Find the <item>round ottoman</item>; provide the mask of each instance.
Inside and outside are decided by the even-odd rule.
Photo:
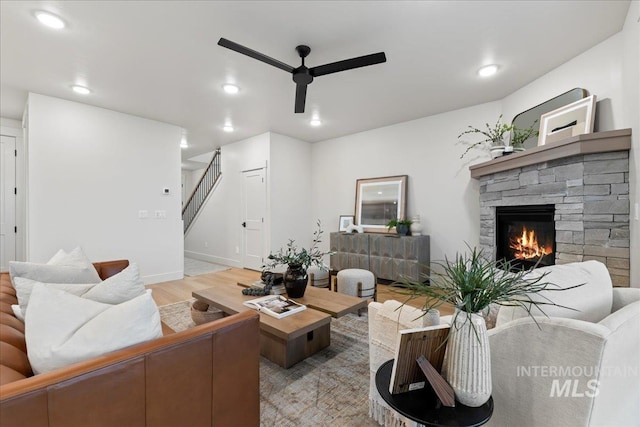
[[[329,274],[328,269],[324,270],[316,266],[310,266],[307,270],[309,277],[309,284],[315,287],[325,288],[329,288]]]
[[[346,269],[338,272],[337,274],[336,291],[342,293],[358,297],[365,299],[372,298],[376,301],[376,279],[373,273],[367,270],[361,269]]]

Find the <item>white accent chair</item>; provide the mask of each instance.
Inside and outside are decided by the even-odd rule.
[[[548,317],[536,317],[539,326],[519,307],[503,307],[499,310],[495,328],[489,331],[492,369],[494,412],[487,426],[617,426],[640,426],[640,288],[613,288],[605,265],[595,260],[536,269],[533,274],[549,273],[543,280],[565,287],[582,283],[586,285],[570,290],[546,294],[553,302],[573,308],[579,311],[568,310],[553,306],[543,308]]]
[[[553,306],[544,306],[548,318],[534,310],[536,320],[531,319],[523,309],[516,307],[500,307],[495,328],[489,331],[492,371],[494,409],[493,416],[486,425],[504,427],[640,426],[640,289],[628,288],[613,288],[606,266],[596,260],[537,269],[532,274],[550,273],[543,280],[565,287],[585,283],[582,287],[559,292],[548,291],[546,295],[553,302],[576,309],[569,310]],[[382,309],[382,304],[372,302],[369,307],[370,371],[370,416],[382,425],[396,427],[416,425],[388,407],[379,396],[375,387],[375,373],[381,363],[394,357],[396,335],[399,329],[422,326],[413,320],[421,314],[420,310],[405,306],[401,313]],[[450,316],[445,316],[440,321],[450,323]]]

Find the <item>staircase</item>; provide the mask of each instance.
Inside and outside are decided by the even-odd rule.
[[[211,191],[215,186],[221,175],[220,161],[221,153],[219,148],[214,152],[214,156],[185,204],[182,211],[182,215],[184,227],[184,232],[185,234],[192,224]]]

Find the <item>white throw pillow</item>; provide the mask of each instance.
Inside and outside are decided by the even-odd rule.
[[[100,282],[100,278],[93,266],[87,267],[81,267],[41,264],[26,262],[10,261],[9,265],[11,278],[13,282],[17,276],[45,283],[74,283],[79,284],[96,283]]]
[[[27,311],[26,324],[26,341],[29,360],[34,372],[38,374],[53,370],[102,355],[109,352],[161,337],[162,333],[159,311],[151,296],[150,290],[138,297],[118,305],[112,305],[96,302],[39,284],[34,287]]]
[[[51,288],[60,290],[79,296],[84,294],[97,284],[78,284],[56,283],[45,283],[20,277],[16,277],[14,280],[14,288],[15,288],[19,306],[22,312],[22,318],[24,319],[29,301],[31,297],[34,286],[38,284],[42,284]]]
[[[81,296],[81,297],[108,304],[118,304],[136,297],[145,293],[145,287],[139,276],[139,269],[137,263],[130,263],[130,265],[118,274],[114,275],[95,285]]]
[[[97,283],[101,281],[96,269],[80,247],[77,247],[68,253],[61,249],[45,264],[41,264],[25,262],[10,262],[10,273],[12,281],[16,277],[21,277],[45,283]]]
[[[47,263],[49,265],[64,265],[66,264],[60,262],[63,260],[67,257],[67,253],[64,249],[60,249]]]
[[[23,322],[25,321],[22,310],[18,304],[14,304],[10,306],[13,312],[16,317],[17,318]]]
[[[84,252],[81,247],[75,247],[72,251],[67,253],[62,249],[57,252],[47,263],[49,265],[60,265],[76,267],[93,267],[93,263],[91,261]],[[97,276],[97,270],[96,273]]]
[[[539,268],[527,273],[526,277],[539,277],[544,273],[548,273],[541,281],[552,283],[563,289],[584,283],[584,285],[573,289],[561,290],[546,290],[538,294],[531,295],[532,299],[539,301],[549,301],[568,308],[550,305],[541,305],[543,312],[550,317],[570,318],[595,323],[599,322],[611,313],[613,298],[613,289],[611,279],[605,265],[598,261],[587,261]],[[495,326],[501,325],[512,320],[528,316],[527,312],[522,307],[502,306],[499,310]],[[539,309],[532,307],[531,311],[534,316],[545,316]],[[547,289],[559,289],[551,287]]]
[[[38,284],[42,284],[51,288],[60,290],[95,301],[107,304],[118,304],[132,299],[143,294],[145,291],[144,283],[139,279],[139,271],[137,263],[131,263],[129,266],[119,273],[99,283],[78,284],[62,283],[45,283],[29,279],[18,277],[14,278],[14,286],[19,304],[22,311],[22,320],[26,317],[27,308],[34,287]]]

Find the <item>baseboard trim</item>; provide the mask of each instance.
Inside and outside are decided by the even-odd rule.
[[[177,271],[173,272],[142,276],[141,275],[141,279],[145,285],[155,284],[158,283],[176,280],[182,280],[184,277],[184,271]]]
[[[201,253],[192,251],[185,250],[183,254],[187,257],[195,259],[202,261],[208,262],[230,266],[230,267],[243,268],[241,261]]]

